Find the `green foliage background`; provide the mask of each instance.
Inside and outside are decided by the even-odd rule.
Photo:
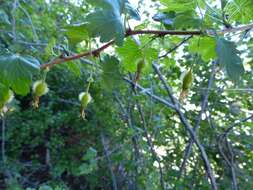
[[[191,68],[194,76],[194,81],[187,97],[180,104],[181,111],[192,127],[197,126],[196,133],[206,153],[215,177],[218,189],[253,189],[253,164],[252,139],[253,129],[252,116],[253,112],[252,41],[251,27],[233,32],[231,27],[237,28],[243,25],[252,26],[253,14],[253,4],[251,0],[214,1],[192,0],[171,0],[147,1],[140,0],[138,6],[134,8],[127,0],[79,0],[75,1],[49,0],[12,0],[0,1],[0,102],[8,88],[15,92],[15,99],[7,105],[9,111],[1,115],[2,132],[1,145],[0,189],[53,190],[112,189],[180,189],[212,189],[199,149],[194,145],[190,152],[185,169],[180,171],[186,148],[191,139],[189,132],[175,110],[158,100],[153,95],[164,102],[173,103],[169,98],[166,88],[152,66],[158,65],[167,85],[171,87],[175,97],[179,99],[182,83],[180,77],[183,72]],[[50,90],[48,94],[40,98],[40,107],[36,109],[31,106],[33,100],[32,83],[45,77],[43,65],[65,57],[93,50],[112,40],[116,42],[108,49],[89,56],[54,65],[47,74],[46,81]],[[151,28],[158,31],[201,31],[201,35],[153,35],[124,36],[134,30],[147,30]],[[89,82],[92,101],[85,110],[86,120],[80,118],[80,104],[78,98],[79,93],[86,90]],[[126,81],[134,81],[138,63],[145,60],[145,67],[141,74],[141,78],[137,83],[142,86],[142,90]],[[208,104],[201,115],[201,108],[208,92]],[[214,76],[212,85],[208,87],[210,76]]]

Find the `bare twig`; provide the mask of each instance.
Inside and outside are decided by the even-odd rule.
[[[158,37],[162,37],[166,35],[201,35],[205,33],[201,31],[185,31],[181,30],[183,31],[171,30],[127,30],[126,32],[126,36],[136,35],[143,34],[154,34],[158,36]]]
[[[218,145],[219,151],[224,160],[228,167],[230,167],[231,175],[232,185],[232,189],[234,190],[238,190],[237,180],[235,168],[234,161],[234,156],[232,148],[230,141],[229,143],[227,137],[223,138],[221,137],[223,136],[219,136],[218,141]],[[227,150],[229,151],[227,151],[229,155],[228,157],[223,150],[225,148],[223,144],[224,144],[223,141],[225,141],[225,145]]]
[[[235,28],[227,28],[223,30],[217,32],[217,34],[222,35],[228,33],[240,32],[250,30],[253,28],[253,23],[246,25]]]
[[[161,163],[159,158],[156,152],[155,151],[153,143],[151,138],[149,137],[148,132],[146,125],[145,116],[144,118],[144,113],[138,101],[137,103],[137,107],[143,124],[144,134],[147,140],[148,145],[150,149],[152,156],[155,162],[156,161],[158,163],[158,167],[160,175],[160,184],[162,189],[164,190],[166,189],[163,174]]]
[[[19,3],[21,2],[18,2],[19,6],[20,10],[21,9],[28,19],[30,23],[34,38],[34,41],[37,41],[38,40],[38,36],[32,21],[31,17],[26,9],[22,7],[23,6]]]
[[[192,88],[200,91],[209,89],[207,90],[212,91],[220,91],[218,90],[227,91],[232,91],[234,94],[237,90],[238,92],[239,93],[244,93],[242,92],[251,93],[253,92],[253,89],[251,88],[225,88],[227,89],[223,88],[225,89],[217,88],[213,88],[207,89],[209,88],[202,88],[194,87]]]
[[[230,143],[226,137],[226,144],[228,148],[229,153],[231,158],[231,166],[232,182],[232,186],[233,190],[238,190],[238,186],[236,173],[235,169],[234,160],[234,156],[233,149],[231,143],[231,141]]]
[[[240,119],[238,122],[234,122],[231,126],[226,129],[222,135],[223,137],[227,136],[232,129],[237,126],[244,122],[246,122],[251,119],[253,119],[253,115],[251,115],[245,118]]]
[[[201,122],[202,115],[206,110],[210,88],[211,88],[214,80],[215,75],[216,61],[214,61],[212,65],[212,70],[208,81],[208,85],[207,90],[206,90],[202,100],[201,107],[201,111],[200,111],[195,125],[194,130],[194,131],[198,132],[197,131],[200,125],[200,120]],[[178,181],[179,180],[181,176],[186,165],[186,163],[190,155],[192,148],[193,143],[194,143],[192,139],[190,139],[190,141],[185,150],[185,152],[183,160],[180,167],[180,172],[178,177]]]
[[[160,56],[159,57],[159,58],[163,58],[167,56],[167,55],[171,53],[177,49],[186,42],[194,36],[192,35],[188,37],[183,39],[183,40],[171,49],[169,50],[164,54]]]
[[[175,106],[171,103],[164,99],[155,95],[147,89],[144,88],[138,84],[136,84],[131,80],[127,78],[123,78],[124,80],[132,85],[135,85],[136,88],[140,90],[141,90],[141,92],[147,95],[157,101],[173,109],[175,109]]]
[[[104,132],[101,132],[100,137],[101,137],[101,141],[103,146],[104,152],[107,162],[108,167],[110,171],[113,185],[113,190],[117,190],[118,189],[117,187],[117,183],[115,175],[113,171],[113,168],[111,160],[109,156],[108,146],[107,145],[104,134],[102,133]]]
[[[149,147],[154,161],[156,161],[158,163],[158,167],[160,175],[160,183],[162,190],[164,190],[166,189],[163,174],[161,163],[159,158],[156,152],[151,138],[148,133],[147,126],[145,118],[144,111],[143,111],[140,103],[137,98],[136,101],[137,108],[142,122],[145,138],[146,136],[147,142]],[[131,88],[134,94],[134,95],[138,95],[138,91],[137,93],[135,86],[137,85],[132,85],[131,83]]]
[[[234,156],[231,143],[228,140],[228,136],[231,130],[235,129],[233,128],[235,127],[243,123],[243,122],[247,122],[249,120],[253,118],[253,115],[250,116],[245,118],[240,119],[239,121],[234,123],[229,127],[220,135],[218,137],[218,145],[219,151],[221,155],[230,169],[231,173],[232,187],[233,190],[238,190],[238,187],[236,174],[234,162]],[[223,151],[224,147],[223,143],[224,141],[227,148],[229,154],[229,158]]]
[[[109,42],[100,47],[100,48],[90,51],[78,54],[69,56],[66,57],[53,59],[53,60],[46,64],[41,65],[41,68],[45,68],[54,66],[55,65],[63,63],[69,61],[79,59],[83,57],[92,56],[98,56],[100,53],[101,52],[105,49],[110,46],[114,43],[114,40],[113,40]]]
[[[168,86],[165,80],[158,67],[154,62],[152,65],[156,73],[158,74],[159,78],[164,86],[175,107],[174,109],[178,115],[180,120],[184,126],[185,128],[189,133],[191,138],[198,148],[200,152],[201,157],[204,163],[204,165],[207,175],[209,178],[211,183],[212,189],[213,190],[217,190],[217,186],[216,181],[214,176],[213,171],[211,167],[210,162],[207,156],[206,152],[204,148],[200,142],[193,128],[179,108],[179,104],[177,100],[173,95],[172,89]]]
[[[18,40],[17,39],[16,28],[16,11],[18,4],[17,0],[14,0],[13,5],[13,7],[11,11],[12,19],[12,33],[14,41]]]
[[[253,115],[250,116],[245,118],[240,119],[238,122],[235,122],[228,127],[228,128],[224,130],[224,132],[217,137],[217,143],[219,151],[221,156],[225,161],[226,165],[230,168],[232,184],[232,189],[234,190],[238,190],[238,187],[236,173],[234,161],[234,156],[233,149],[231,144],[232,143],[228,141],[228,136],[232,129],[237,126],[243,123],[243,122],[247,122],[248,120],[253,119]],[[227,154],[223,151],[226,149],[228,154]]]
[[[115,94],[116,101],[118,102],[120,109],[122,113],[125,118],[124,119],[126,122],[128,127],[134,129],[133,122],[132,114],[132,110],[134,106],[130,105],[130,102],[127,103],[129,103],[126,108],[123,105],[123,104],[117,96]],[[134,158],[137,164],[140,160],[140,157],[141,155],[138,144],[138,140],[136,135],[135,135],[131,138],[132,142],[134,151]],[[139,175],[138,174],[138,167],[135,167],[135,176]],[[136,186],[136,183],[135,184]]]

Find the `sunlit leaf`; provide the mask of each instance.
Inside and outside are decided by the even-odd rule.
[[[209,61],[210,59],[214,59],[216,56],[216,42],[214,38],[210,37],[198,37],[191,39],[189,47],[189,51],[195,53],[199,53],[204,61]]]
[[[86,18],[88,25],[87,23],[87,28],[92,36],[95,37],[100,37],[100,41],[103,42],[107,42],[115,38],[117,38],[115,40],[117,45],[122,45],[123,43],[124,35],[124,31],[123,24],[121,19],[120,12],[116,11],[106,10],[97,10],[93,13],[89,14]]]
[[[6,55],[4,56],[0,56],[0,81],[4,84],[11,87],[16,93],[21,95],[25,95],[29,92],[31,83],[32,81],[32,74],[38,71],[39,69],[39,62],[35,58],[27,56],[26,57],[18,55]]]
[[[246,23],[250,22],[253,18],[253,1],[251,0],[232,0],[234,1],[229,1],[226,5],[224,9],[228,16],[228,18],[231,22],[231,20],[235,20],[241,23]]]
[[[216,49],[219,61],[220,64],[222,65],[226,72],[229,77],[235,82],[239,82],[239,80],[244,73],[244,69],[241,58],[238,55],[239,51],[237,50],[235,45],[233,42],[225,40],[226,39],[219,37],[216,42],[217,44],[217,45]]]
[[[119,47],[118,46],[117,51],[122,61],[122,65],[125,70],[128,71],[132,72],[136,71],[136,67],[139,60],[143,58],[143,56],[142,51],[141,51],[139,46],[137,45],[135,41],[130,38],[129,38],[123,43],[125,44],[121,47]]]
[[[76,45],[76,44],[85,40],[88,40],[88,33],[86,24],[81,24],[79,25],[69,26],[65,27],[66,32],[65,33],[67,36],[71,44]]]
[[[105,56],[102,63],[103,74],[102,75],[102,83],[107,90],[111,90],[114,88],[115,88],[119,87],[121,79],[121,77],[119,69],[119,60],[115,57]]]

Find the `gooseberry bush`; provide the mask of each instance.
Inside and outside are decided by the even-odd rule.
[[[249,0],[135,0],[9,0],[0,2],[0,94],[1,148],[0,189],[50,190],[115,189],[148,189],[152,190],[187,189],[233,189],[253,189],[253,153],[252,149],[253,117],[252,33],[253,25],[253,2]]]

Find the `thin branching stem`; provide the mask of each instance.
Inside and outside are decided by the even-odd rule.
[[[214,81],[215,75],[215,70],[217,63],[215,60],[212,65],[212,69],[208,82],[207,91],[206,89],[202,99],[201,106],[201,111],[200,111],[196,122],[194,127],[194,131],[197,132],[198,128],[200,127],[200,123],[202,116],[205,112],[207,107],[208,101],[209,93]],[[180,167],[180,171],[179,173],[178,180],[179,180],[183,172],[186,165],[186,163],[191,153],[193,143],[194,143],[192,139],[190,139],[190,141],[185,150],[184,157]]]
[[[202,158],[207,175],[209,177],[211,184],[212,190],[216,190],[218,189],[217,186],[213,171],[211,167],[211,165],[204,147],[203,146],[200,142],[195,132],[195,131],[191,125],[188,121],[185,116],[180,109],[178,100],[174,97],[172,90],[168,85],[165,80],[162,74],[159,69],[157,64],[154,62],[152,65],[156,74],[157,74],[160,80],[164,86],[171,100],[175,107],[174,109],[179,117],[179,118],[181,122],[184,126],[187,132],[189,133],[192,140],[195,143],[199,150],[201,158]]]
[[[192,36],[197,35],[197,36],[204,35],[213,35],[213,31],[212,30],[202,31],[201,30],[195,31],[189,31],[163,30],[130,30],[130,29],[126,31],[125,36],[126,37],[136,35],[144,35],[142,34],[156,35],[157,37],[158,38],[163,37],[167,35],[186,36],[188,35]],[[48,63],[41,65],[41,68],[51,67],[62,63],[78,59],[85,57],[93,56],[95,57],[99,56],[100,53],[109,47],[114,44],[115,40],[112,40],[107,43],[96,49],[91,51],[85,52],[79,54],[63,57],[58,57],[54,59]],[[251,23],[251,24],[235,28],[231,28],[215,32],[215,34],[222,35],[226,34],[227,33],[238,32],[252,29],[253,27],[253,23]]]

